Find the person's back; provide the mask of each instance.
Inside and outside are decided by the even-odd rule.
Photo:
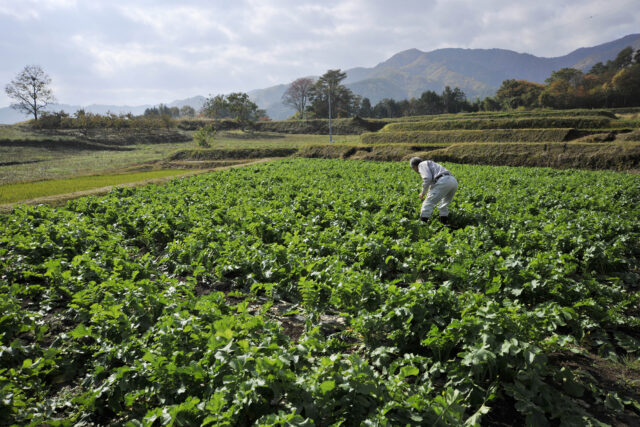
[[[423,178],[423,185],[422,190],[419,196],[423,201],[420,215],[420,219],[426,223],[429,219],[437,204],[441,222],[446,224],[448,220],[449,211],[448,207],[457,191],[458,183],[449,170],[434,161],[428,160],[424,161],[418,157],[413,157],[410,161],[410,166]]]

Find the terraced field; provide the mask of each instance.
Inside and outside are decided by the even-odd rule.
[[[416,154],[437,160],[464,163],[521,166],[539,166],[560,168],[607,169],[637,171],[640,167],[640,139],[637,135],[640,123],[637,119],[619,118],[610,112],[599,110],[572,110],[568,111],[526,111],[506,113],[475,113],[452,115],[412,117],[404,119],[396,119],[376,132],[366,132],[361,135],[361,143],[372,146],[396,144],[400,160]]]

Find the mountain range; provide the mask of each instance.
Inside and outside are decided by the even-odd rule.
[[[614,59],[621,50],[629,46],[636,50],[640,49],[640,34],[632,34],[598,46],[580,48],[564,56],[548,58],[502,49],[472,49],[448,48],[425,52],[413,48],[399,53],[371,68],[359,67],[346,70],[347,76],[343,83],[355,93],[369,99],[373,105],[385,98],[400,100],[420,96],[426,89],[439,93],[447,86],[460,88],[470,100],[493,95],[505,79],[519,79],[542,83],[556,70],[571,67],[587,72],[594,64]],[[251,98],[260,108],[265,109],[270,117],[275,120],[285,119],[293,114],[293,110],[282,104],[281,99],[289,83],[247,92]],[[127,106],[90,105],[83,108],[92,113],[124,113],[141,114],[153,105]],[[0,123],[14,123],[28,118],[8,107],[0,108]],[[201,108],[205,99],[202,95],[165,104],[171,107],[189,105],[197,110]],[[63,110],[73,112],[83,107],[67,105],[52,105],[51,110]]]

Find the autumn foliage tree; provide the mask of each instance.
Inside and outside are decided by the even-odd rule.
[[[587,74],[579,70],[571,68],[565,68],[554,72],[546,81],[546,85],[539,98],[540,106],[555,108],[606,108],[640,106],[640,95],[637,84],[640,80],[640,50],[635,52],[630,46],[619,52],[615,59],[607,61],[606,65],[601,62],[595,64]]]
[[[283,95],[282,100],[283,104],[293,107],[301,119],[304,119],[305,111],[312,93],[312,88],[315,82],[310,78],[300,78],[292,82]]]
[[[633,106],[637,106],[640,101],[640,63],[637,63],[629,67],[626,67],[618,71],[612,78],[611,83],[614,93],[621,107]]]

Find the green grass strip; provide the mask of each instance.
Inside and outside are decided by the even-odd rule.
[[[185,170],[173,169],[123,174],[101,175],[42,181],[25,183],[9,184],[0,186],[0,204],[12,203],[36,198],[70,193],[94,189],[109,186],[138,182],[153,179],[173,176],[185,173]]]
[[[427,131],[450,130],[499,129],[523,129],[546,128],[600,129],[605,128],[611,125],[611,119],[603,117],[532,117],[530,118],[516,118],[504,119],[482,118],[462,120],[437,120],[421,122],[398,122],[389,124],[384,127],[382,131]]]

